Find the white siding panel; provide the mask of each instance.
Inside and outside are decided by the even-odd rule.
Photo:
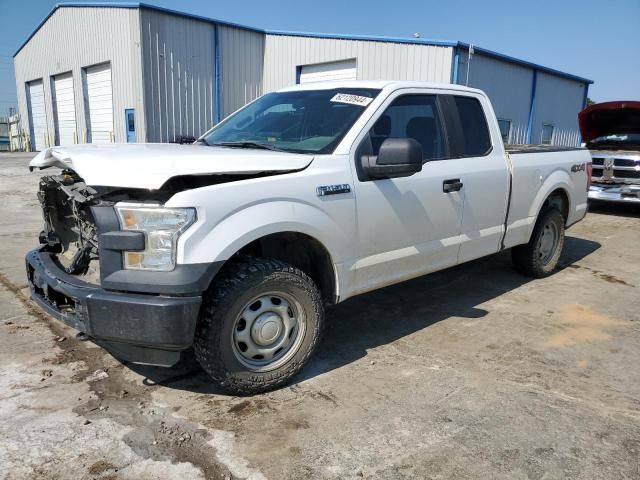
[[[110,64],[105,64],[88,68],[86,70],[87,113],[88,117],[88,141],[92,143],[109,143],[112,141],[114,128],[113,117],[113,97],[111,70]]]
[[[56,129],[56,145],[71,145],[77,142],[76,118],[74,88],[73,83],[73,77],[71,73],[54,76],[53,83],[53,95],[54,117]]]
[[[555,76],[542,72],[538,72],[534,115],[532,127],[532,143],[541,143],[543,124],[549,124],[554,126],[552,144],[557,145],[575,146],[579,144],[580,138],[577,116],[583,106],[584,84],[579,82]]]
[[[26,82],[43,78],[46,109],[51,112],[53,103],[53,77],[65,72],[72,72],[77,127],[79,134],[79,143],[83,142],[88,127],[84,96],[83,68],[110,62],[112,70],[113,106],[115,125],[115,141],[122,142],[126,141],[124,109],[134,108],[141,141],[145,125],[140,52],[139,9],[76,7],[60,7],[40,28],[16,56],[14,60],[19,109],[24,120],[24,128],[28,132],[27,117]],[[46,118],[49,132],[55,132],[53,114]]]
[[[264,59],[264,34],[225,26],[218,26],[218,32],[221,72],[221,118],[224,118],[235,111],[253,100],[262,94]]]
[[[346,81],[357,79],[356,59],[351,59],[343,61],[301,66],[299,82],[301,84],[326,81],[337,81],[341,80]]]
[[[473,55],[470,64],[468,85],[486,92],[491,101],[498,118],[511,121],[510,143],[526,143],[527,129],[529,117],[529,112],[533,75],[533,71],[529,68],[521,66],[480,55]],[[460,61],[459,84],[466,84],[467,74],[467,57],[466,52],[461,52]]]
[[[142,54],[144,74],[145,107],[147,122],[147,140],[155,142],[171,142],[182,136],[198,137],[213,125],[214,113],[214,26],[209,23],[150,10],[141,9]]]
[[[510,143],[526,143],[534,73],[532,68],[477,54],[471,57],[468,85],[483,90],[488,94],[498,118],[512,121]],[[536,144],[541,143],[543,123],[554,125],[553,144],[571,146],[578,145],[580,139],[577,121],[577,116],[582,107],[584,91],[584,83],[537,71],[534,112],[531,128],[531,143]],[[458,83],[466,85],[468,60],[466,51],[462,51],[460,57],[459,78]]]
[[[297,67],[309,65],[356,59],[357,67],[357,80],[417,80],[449,84],[452,58],[452,47],[406,44],[370,41],[317,38],[276,35],[267,34],[265,40],[263,88],[265,93],[295,84]]]
[[[47,148],[48,144],[48,131],[43,81],[39,80],[28,83],[29,115],[29,122],[32,127],[31,133],[32,139],[32,147],[36,152]]]

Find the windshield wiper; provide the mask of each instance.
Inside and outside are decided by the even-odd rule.
[[[267,144],[260,143],[254,142],[245,141],[241,142],[226,142],[214,143],[210,146],[219,146],[237,148],[256,149],[260,149],[276,151],[285,151],[274,146]]]

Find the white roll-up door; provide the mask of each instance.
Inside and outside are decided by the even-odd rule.
[[[28,83],[29,105],[29,121],[31,128],[31,141],[32,147],[36,152],[47,148],[47,124],[44,93],[44,87],[42,79]]]
[[[76,143],[76,122],[73,83],[73,78],[71,72],[54,77],[53,88],[54,86],[53,98],[56,132],[56,138],[57,144],[62,146],[69,145]]]
[[[357,79],[356,59],[349,59],[349,60],[301,66],[300,73],[299,83],[302,84],[315,82],[340,80],[345,81]]]
[[[112,87],[110,64],[86,68],[86,84],[89,124],[87,140],[92,143],[111,143],[114,129],[113,122]]]

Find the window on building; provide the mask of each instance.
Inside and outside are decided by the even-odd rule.
[[[505,144],[510,143],[510,136],[512,121],[507,119],[500,119],[499,117],[498,121],[500,132],[502,139]]]
[[[435,95],[410,94],[398,97],[385,111],[380,117],[370,132],[370,137],[374,156],[378,155],[382,142],[388,138],[412,138],[419,142],[422,147],[424,160],[442,159],[447,157],[446,144]]]
[[[463,155],[467,157],[480,156],[486,155],[491,150],[491,140],[486,119],[481,104],[477,99],[472,97],[456,96],[455,100],[461,124],[462,132],[464,139],[464,146]]]
[[[548,124],[543,124],[542,129],[542,136],[541,143],[544,144],[548,145],[552,144],[553,138],[554,129],[554,125]]]

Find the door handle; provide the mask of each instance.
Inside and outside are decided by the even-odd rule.
[[[461,179],[449,179],[443,181],[443,192],[446,193],[450,193],[458,191],[462,190],[463,184],[460,180]]]

